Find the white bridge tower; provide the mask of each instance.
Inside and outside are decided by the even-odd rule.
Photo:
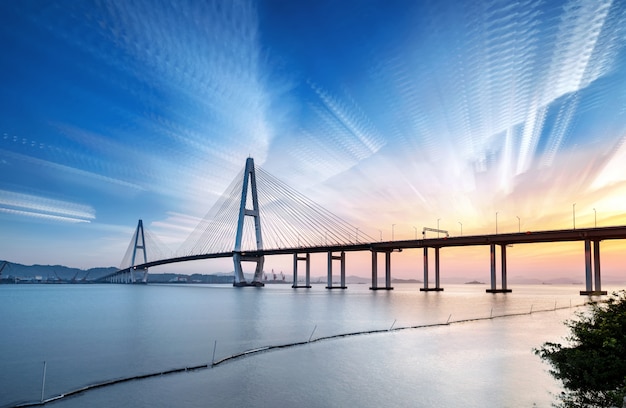
[[[135,267],[136,263],[137,250],[140,249],[143,254],[143,264],[147,264],[147,258],[145,237],[144,232],[143,223],[141,219],[139,219],[136,231],[134,237],[134,246],[133,250],[131,263],[129,271],[130,279],[131,283],[137,283],[134,272],[138,269]],[[140,283],[147,283],[148,268],[143,268]]]
[[[234,269],[234,281],[233,286],[239,287],[246,286],[264,286],[261,280],[262,279],[264,259],[263,255],[257,256],[246,255],[241,249],[245,217],[248,216],[253,217],[254,221],[256,244],[256,250],[263,250],[259,207],[258,202],[256,178],[253,158],[249,157],[246,162],[242,190],[235,245],[233,253]],[[256,266],[254,276],[252,282],[246,282],[243,272],[242,265],[242,261],[256,262]],[[247,201],[249,186],[251,194],[252,209],[247,208]]]

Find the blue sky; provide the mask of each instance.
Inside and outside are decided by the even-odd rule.
[[[413,237],[415,227],[439,227],[458,233],[493,233],[496,211],[500,230],[570,228],[574,202],[578,226],[609,225],[626,224],[626,4],[621,1],[314,1],[25,1],[0,3],[0,241],[0,258],[22,263],[64,264],[82,268],[119,264],[139,218],[167,246],[175,251],[252,156],[264,169],[373,236],[390,239],[392,223],[396,239]]]

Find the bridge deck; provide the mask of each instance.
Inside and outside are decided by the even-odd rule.
[[[422,248],[433,248],[479,246],[495,244],[500,245],[539,243],[583,241],[587,240],[596,241],[619,239],[626,239],[626,226],[560,230],[532,231],[516,233],[477,235],[453,237],[429,238],[413,240],[389,241],[382,242],[360,243],[345,245],[281,248],[250,251],[242,251],[243,256],[289,255],[296,253],[308,253],[369,251],[386,252],[396,250]],[[232,257],[234,252],[216,253],[185,256],[154,261],[134,266],[135,269],[141,269],[168,264],[196,260]],[[105,279],[111,276],[129,270],[123,269],[101,279]]]

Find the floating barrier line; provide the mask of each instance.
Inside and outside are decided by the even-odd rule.
[[[209,363],[186,367],[178,368],[152,373],[143,374],[127,377],[113,379],[98,383],[87,385],[80,388],[39,401],[25,402],[14,405],[7,405],[6,408],[17,408],[43,406],[51,402],[74,396],[92,390],[132,381],[145,379],[184,372],[200,370],[210,368],[245,357],[264,352],[280,349],[290,348],[327,340],[364,335],[406,330],[438,327],[480,321],[492,320],[498,318],[514,317],[548,312],[585,306],[589,303],[572,306],[553,307],[543,310],[532,310],[528,312],[511,313],[493,316],[493,312],[489,317],[482,317],[463,319],[450,321],[450,316],[447,322],[407,326],[401,327],[394,327],[387,329],[377,329],[346,333],[324,336],[306,341],[295,342],[277,345],[263,346],[230,355]]]

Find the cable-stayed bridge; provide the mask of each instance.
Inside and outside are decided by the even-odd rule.
[[[404,249],[423,248],[424,291],[441,291],[440,278],[440,248],[466,246],[490,246],[491,285],[487,292],[504,293],[512,291],[507,287],[506,247],[514,244],[580,241],[584,243],[584,255],[586,287],[580,294],[591,295],[607,293],[601,290],[600,242],[604,240],[626,239],[626,226],[451,237],[445,231],[424,227],[422,239],[395,241],[377,241],[354,226],[293,189],[255,164],[252,158],[248,158],[244,168],[175,253],[169,255],[158,239],[146,230],[140,219],[118,271],[100,279],[101,281],[123,283],[146,283],[149,267],[173,263],[212,258],[232,258],[234,265],[233,286],[262,286],[263,266],[266,255],[293,255],[293,288],[310,287],[311,253],[327,253],[327,289],[345,288],[345,252],[370,251],[372,258],[372,290],[391,290],[391,255]],[[385,255],[384,286],[378,286],[378,253]],[[244,277],[242,262],[255,263],[254,278],[249,283]],[[434,249],[434,287],[429,286],[429,249]],[[333,267],[338,261],[340,270],[339,286],[333,284]],[[299,285],[298,269],[303,262],[305,269],[304,285]],[[497,259],[498,251],[500,256],[500,288],[497,287]],[[438,233],[438,238],[426,238],[426,231]]]

